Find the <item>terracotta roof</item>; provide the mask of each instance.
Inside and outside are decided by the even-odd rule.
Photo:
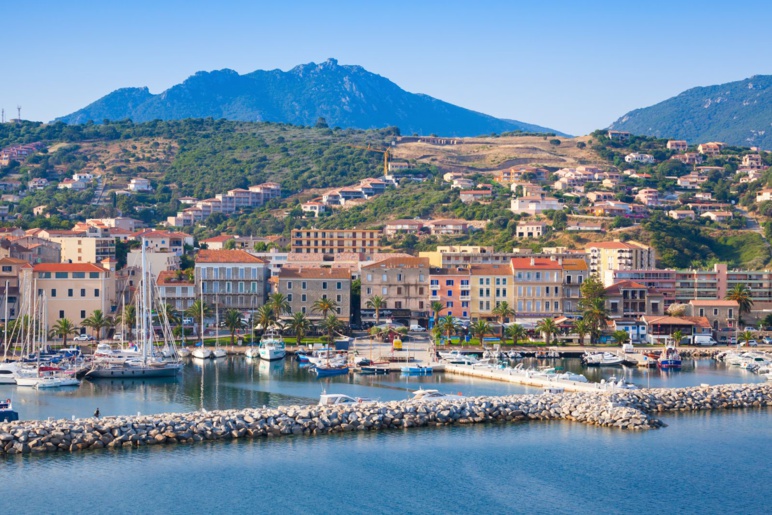
[[[631,280],[623,280],[608,287],[603,290],[607,293],[618,293],[622,289],[640,289],[647,290],[646,286]]]
[[[107,270],[93,263],[42,263],[33,265],[33,270],[36,272],[106,272]]]
[[[150,238],[184,238],[191,237],[185,233],[164,231],[152,230],[146,230],[133,233],[134,238],[143,238],[141,237]],[[111,233],[115,232],[111,228]]]
[[[17,264],[26,264],[27,262],[26,260],[8,257],[3,257],[5,258],[0,259],[0,264],[8,264],[12,265]]]
[[[260,258],[254,256],[243,250],[200,250],[196,257],[196,263],[266,263],[266,261]]]
[[[281,279],[351,279],[350,271],[346,268],[291,268],[283,267],[280,272],[279,277]]]
[[[235,236],[222,234],[222,235],[217,236],[202,240],[200,241],[203,243],[224,243],[224,242],[235,238],[233,237]]]
[[[175,271],[166,270],[159,273],[157,280],[157,285],[192,285],[195,283],[187,279],[183,273],[182,279],[177,279],[177,275]]]
[[[410,268],[429,267],[429,258],[405,257],[391,257],[375,263],[363,266],[362,268],[396,268],[400,267],[405,268]]]
[[[460,194],[464,195],[491,195],[492,191],[488,189],[481,189],[477,190],[465,190],[460,192]]]
[[[690,300],[689,304],[700,307],[738,307],[738,302],[733,300]]]
[[[471,275],[479,275],[510,276],[514,274],[511,267],[509,264],[475,264],[470,266],[470,271]]]
[[[711,325],[709,321],[706,317],[702,317],[684,316],[683,318],[687,320],[692,321],[696,325],[703,328],[711,329]]]
[[[567,259],[563,259],[563,269],[566,270],[578,271],[585,270],[589,270],[588,264],[585,259],[565,258]]]
[[[440,219],[438,220],[430,220],[425,223],[428,225],[434,226],[441,225],[468,225],[470,221],[459,219]]]
[[[674,325],[691,326],[696,325],[694,321],[690,320],[685,317],[663,316],[643,316],[642,318],[646,323],[654,325]]]
[[[559,261],[548,258],[538,258],[540,257],[532,258],[524,257],[522,258],[512,258],[511,262],[513,269],[540,270],[563,270],[563,265],[558,262]]]

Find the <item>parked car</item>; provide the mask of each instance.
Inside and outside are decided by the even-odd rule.
[[[737,343],[737,338],[733,336],[734,337],[730,337],[727,342],[730,345],[736,345]]]
[[[768,337],[770,336],[763,338],[761,343],[765,344],[766,345],[772,345],[772,337]]]
[[[194,322],[192,317],[184,317],[182,320],[183,325],[193,325]]]
[[[415,332],[422,332],[426,330],[424,327],[418,324],[411,324],[409,330]]]
[[[758,344],[756,340],[750,339],[752,340],[746,341],[741,341],[740,344],[741,348],[743,346],[756,347]]]
[[[758,328],[750,326],[746,326],[744,329],[744,331],[752,332],[756,332],[758,329]]]
[[[72,340],[75,341],[94,341],[95,339],[94,337],[86,334],[76,335]]]

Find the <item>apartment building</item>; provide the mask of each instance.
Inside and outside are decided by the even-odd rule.
[[[402,323],[414,323],[427,324],[431,305],[428,300],[430,287],[430,269],[429,260],[425,258],[407,257],[385,259],[377,263],[361,266],[361,312],[362,320],[368,322],[374,321],[374,311],[367,306],[368,300],[375,296],[379,296],[385,300],[386,305],[384,309],[389,311],[388,315],[382,311],[381,315]]]
[[[578,315],[581,311],[579,303],[581,296],[581,286],[590,274],[588,263],[584,258],[558,258],[562,265],[563,274],[562,303],[562,308],[563,314],[570,315]]]
[[[285,267],[278,274],[277,291],[285,295],[289,303],[292,313],[304,313],[311,320],[322,320],[323,313],[314,310],[314,303],[318,300],[324,298],[330,298],[338,304],[335,313],[343,322],[349,322],[351,314],[351,276],[349,270],[344,268],[289,268]]]
[[[381,248],[380,241],[383,235],[382,230],[364,229],[349,229],[343,230],[310,228],[312,229],[297,229],[292,231],[291,238],[291,253],[310,253],[333,254],[346,252],[367,253],[373,253],[380,252]]]
[[[642,284],[630,280],[619,282],[610,286],[605,289],[605,303],[609,318],[615,319],[630,318],[637,319],[646,315],[661,315],[665,313],[664,302],[664,295],[648,288]]]
[[[235,309],[245,313],[258,308],[264,304],[266,299],[269,268],[264,260],[254,256],[242,250],[200,250],[196,257],[195,269],[196,289],[203,292],[204,302],[210,306],[219,306],[220,310]]]
[[[470,315],[473,320],[499,320],[493,311],[500,303],[505,301],[514,308],[514,298],[513,269],[511,263],[504,264],[482,264],[469,266],[470,276],[471,294]]]
[[[697,150],[701,154],[711,156],[715,156],[720,154],[725,144],[721,142],[707,142],[699,145]]]
[[[38,296],[43,296],[47,323],[50,328],[58,319],[68,318],[76,327],[81,326],[81,332],[85,332],[82,322],[96,310],[100,310],[107,316],[114,316],[117,309],[115,301],[115,283],[114,270],[92,263],[43,263],[22,267],[21,272],[22,291],[37,291]]]
[[[18,316],[20,308],[20,279],[22,268],[31,266],[25,260],[8,257],[0,258],[0,319],[4,323],[10,320],[14,320]]]
[[[41,230],[36,235],[60,245],[61,262],[66,263],[98,263],[105,259],[115,259],[115,237],[111,235],[109,231],[90,225],[87,229],[80,231],[58,230]]]
[[[600,242],[589,244],[586,248],[589,259],[590,271],[594,274],[603,275],[606,271],[615,270],[647,270],[655,268],[655,252],[653,248],[638,242],[632,241],[626,242],[614,241],[612,242]]]
[[[198,297],[198,292],[196,288],[195,281],[189,279],[184,275],[175,271],[168,270],[160,272],[156,281],[161,301],[171,306],[179,313],[184,313],[194,302]]]
[[[739,312],[739,304],[732,300],[717,299],[713,300],[691,300],[687,305],[686,314],[695,317],[703,317],[707,318],[714,333],[714,338],[719,341],[722,332],[729,333],[737,328]]]
[[[538,257],[521,257],[511,259],[512,272],[514,276],[513,305],[516,309],[518,318],[542,319],[548,317],[553,317],[563,314],[563,293],[564,275],[562,259]]]
[[[194,237],[185,233],[153,230],[146,230],[133,234],[134,239],[140,241],[144,241],[144,246],[147,252],[171,253],[180,256],[184,253],[185,244],[193,248],[194,242]]]
[[[192,226],[203,221],[213,213],[218,212],[228,214],[247,208],[260,207],[270,200],[281,197],[281,186],[276,183],[263,183],[263,184],[251,186],[247,189],[233,189],[224,194],[218,194],[213,198],[196,201],[190,207],[178,212],[176,216],[167,217],[167,225],[174,227],[183,227]],[[191,201],[185,201],[186,206]]]
[[[469,319],[471,298],[470,283],[470,267],[457,267],[455,268],[431,268],[429,276],[430,282],[430,302],[439,301],[444,307],[439,316],[451,316],[463,319]]]
[[[677,151],[686,151],[688,148],[688,143],[683,140],[668,140],[666,146],[667,149]]]
[[[583,253],[560,248],[555,252],[547,252],[546,248],[543,253],[534,254],[528,249],[516,249],[512,252],[494,252],[494,248],[489,246],[438,246],[436,251],[421,251],[418,256],[428,258],[432,267],[447,268],[472,265],[473,264],[508,264],[512,258],[521,257],[566,257],[571,258],[584,257]]]
[[[548,226],[545,222],[539,221],[521,221],[517,223],[516,234],[517,238],[540,238],[547,232]]]

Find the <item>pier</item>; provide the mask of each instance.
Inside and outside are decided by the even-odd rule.
[[[469,376],[479,378],[547,389],[557,389],[567,392],[592,392],[625,390],[614,383],[600,383],[572,381],[539,375],[535,375],[536,371],[524,370],[517,370],[509,367],[505,368],[478,367],[466,365],[453,365],[447,364],[444,368],[445,373]]]

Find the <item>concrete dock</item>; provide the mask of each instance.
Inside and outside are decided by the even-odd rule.
[[[453,365],[447,364],[445,368],[445,373],[461,375],[534,387],[545,389],[561,389],[567,392],[588,392],[611,391],[620,391],[625,389],[612,383],[599,383],[570,381],[530,374],[525,370],[516,370],[512,368],[500,368],[478,367],[463,365]]]

